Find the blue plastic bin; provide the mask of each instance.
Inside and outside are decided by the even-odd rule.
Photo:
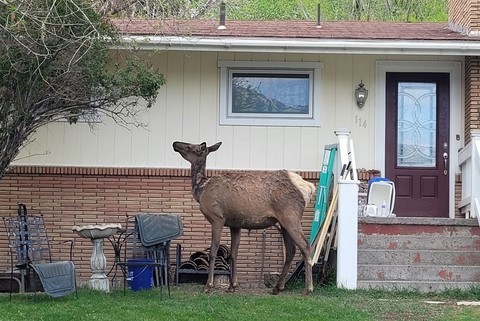
[[[129,259],[128,262],[128,283],[131,290],[136,291],[143,290],[147,290],[152,288],[154,283],[153,276],[153,266],[148,264],[154,263],[154,261],[150,259]]]

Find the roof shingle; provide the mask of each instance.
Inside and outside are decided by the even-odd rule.
[[[127,20],[114,20],[115,24],[123,34],[136,35],[177,36],[204,37],[218,37],[267,38],[292,38],[315,39],[341,39],[390,40],[394,39],[403,40],[446,40],[479,41],[480,37],[470,37],[451,30],[446,22],[428,23],[387,22],[357,21],[326,21],[321,23],[321,28],[317,27],[317,23],[313,21],[229,21],[225,21],[226,29],[218,29],[219,23],[215,20],[165,20],[143,19],[131,19]]]

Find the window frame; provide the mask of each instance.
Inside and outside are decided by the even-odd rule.
[[[319,62],[275,62],[253,61],[219,61],[218,66],[220,69],[220,117],[219,121],[220,125],[237,125],[260,126],[320,126],[320,103],[321,81],[321,72],[323,68],[323,63]],[[295,114],[291,113],[287,114],[247,113],[233,113],[232,108],[232,78],[234,73],[241,73],[245,74],[252,73],[277,74],[296,75],[294,74],[308,75],[309,82],[309,110],[308,114]]]

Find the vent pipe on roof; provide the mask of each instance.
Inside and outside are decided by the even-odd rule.
[[[322,28],[321,23],[321,12],[320,3],[318,3],[317,6],[317,26],[315,27],[319,28]]]
[[[225,4],[223,1],[220,5],[220,25],[216,28],[219,29],[226,29],[225,23],[225,19],[226,13]]]

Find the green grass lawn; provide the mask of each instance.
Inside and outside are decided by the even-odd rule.
[[[202,293],[202,285],[182,285],[172,287],[171,297],[169,299],[164,288],[162,298],[158,289],[136,292],[127,291],[125,297],[122,290],[116,290],[111,293],[105,293],[84,289],[79,290],[77,299],[75,295],[54,299],[42,294],[35,296],[31,294],[14,294],[10,302],[8,294],[0,294],[0,321],[33,320],[63,321],[82,320],[113,320],[117,321],[130,320],[138,321],[147,320],[190,320],[194,321],[213,320],[252,320],[303,320],[400,320],[404,321],[417,320],[480,320],[480,306],[458,306],[457,301],[480,301],[480,288],[462,292],[446,292],[435,295],[410,292],[356,291],[339,290],[332,286],[318,287],[311,296],[302,296],[300,287],[288,290],[276,296],[270,295],[267,290],[256,290],[240,289],[236,294],[230,294],[220,290],[207,294]],[[427,303],[427,301],[440,301],[444,303]]]

